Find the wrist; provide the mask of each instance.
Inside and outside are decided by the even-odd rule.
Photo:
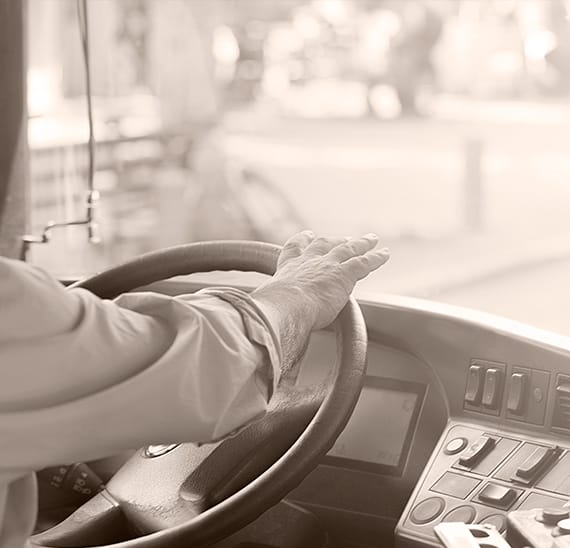
[[[288,369],[298,358],[304,350],[309,336],[316,322],[318,311],[305,292],[293,284],[282,284],[275,282],[271,282],[253,291],[251,296],[269,319],[279,335],[282,352],[284,370]]]

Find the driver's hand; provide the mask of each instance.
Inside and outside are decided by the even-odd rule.
[[[374,234],[369,234],[357,239],[316,237],[309,231],[296,234],[286,242],[279,258],[277,270],[270,284],[283,284],[289,286],[289,291],[296,292],[305,300],[306,313],[313,318],[313,329],[319,329],[327,326],[334,320],[346,303],[357,281],[365,277],[385,263],[389,257],[388,249],[375,249],[379,238]]]
[[[316,238],[312,232],[306,231],[295,235],[286,242],[279,258],[276,272],[272,279],[252,293],[252,297],[264,308],[277,325],[280,332],[282,346],[294,345],[294,339],[305,341],[310,331],[327,326],[334,320],[346,303],[357,281],[365,277],[385,263],[390,258],[387,248],[377,249],[378,237],[372,233],[360,238]]]

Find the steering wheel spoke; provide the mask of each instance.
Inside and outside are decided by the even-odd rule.
[[[33,546],[44,546],[71,547],[92,545],[109,544],[123,540],[129,537],[129,525],[118,503],[104,491],[96,495],[58,525],[33,537]]]

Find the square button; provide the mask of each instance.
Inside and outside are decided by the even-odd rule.
[[[464,499],[482,482],[474,478],[451,472],[447,472],[432,486],[431,490],[438,493]]]
[[[506,509],[511,506],[521,493],[522,491],[513,488],[491,483],[489,483],[478,493],[478,499],[482,502],[494,506]]]

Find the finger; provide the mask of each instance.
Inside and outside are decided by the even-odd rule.
[[[390,256],[388,248],[382,248],[384,249],[370,251],[362,255],[350,259],[344,262],[343,265],[349,272],[353,279],[360,280],[387,262]]]
[[[279,257],[278,264],[285,262],[292,258],[299,256],[303,251],[313,240],[315,236],[313,232],[309,230],[305,230],[294,235],[287,240],[283,247]]]
[[[367,234],[365,236],[347,241],[337,246],[331,250],[330,255],[331,258],[340,262],[343,262],[355,257],[362,255],[371,250],[378,244],[378,236],[374,234]]]
[[[332,249],[348,241],[348,238],[338,237],[318,237],[307,247],[306,251],[308,254],[319,255],[323,255],[328,253]]]

